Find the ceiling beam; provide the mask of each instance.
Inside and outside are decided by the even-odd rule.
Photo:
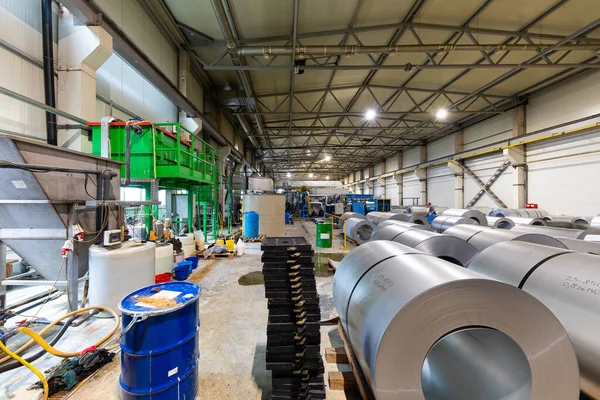
[[[598,65],[566,63],[538,64],[434,64],[427,64],[417,65],[409,63],[402,65],[311,65],[307,65],[300,67],[295,67],[276,65],[252,65],[240,66],[208,65],[204,66],[204,70],[215,71],[263,71],[282,70],[293,71],[297,69],[303,71],[326,70],[367,70],[371,71],[384,70],[401,70],[410,73],[420,70],[475,69],[558,69],[585,68],[600,68]]]

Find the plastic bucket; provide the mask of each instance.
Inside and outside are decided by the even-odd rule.
[[[120,394],[121,400],[150,400],[195,399],[198,388],[198,363],[199,357],[198,332],[200,324],[198,299],[200,294],[200,287],[193,283],[181,282],[171,282],[142,288],[126,296],[118,305],[122,315],[121,359]],[[174,300],[177,305],[161,308],[147,307],[139,301],[139,297],[160,296],[162,292]],[[161,291],[156,294],[157,287]]]
[[[191,264],[190,262],[183,262],[178,264],[181,264],[186,263],[187,264],[186,265],[179,265],[174,268],[175,279],[180,281],[184,281],[185,280],[189,277],[190,273]]]
[[[163,273],[155,275],[155,283],[158,284],[163,283],[170,282],[172,278],[172,274],[170,273]]]
[[[196,269],[198,267],[199,257],[196,256],[186,257],[185,261],[191,262],[192,264],[192,269]]]
[[[228,251],[233,251],[235,248],[235,241],[233,240],[226,240],[225,244]]]

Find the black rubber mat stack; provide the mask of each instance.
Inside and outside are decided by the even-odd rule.
[[[310,244],[304,237],[269,237],[264,240],[261,248],[263,252],[262,258],[266,297],[268,301],[269,315],[267,330],[267,339],[266,362],[267,369],[272,371],[272,400],[295,399],[325,399],[325,389],[323,375],[324,369],[320,351],[320,317],[319,300],[317,292],[312,257],[314,253]]]

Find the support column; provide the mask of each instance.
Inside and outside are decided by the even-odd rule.
[[[526,132],[526,105],[519,105],[514,109],[513,114],[513,122],[512,137],[516,137],[524,135]]]
[[[416,176],[419,180],[420,184],[420,197],[419,204],[424,205],[427,201],[427,170],[422,168],[418,168],[414,171]],[[427,160],[427,148],[425,144],[420,147],[420,158],[419,163],[425,163]]]
[[[464,169],[460,163],[453,161],[448,162],[448,166],[451,171],[455,177],[454,202],[454,207],[461,209],[464,207]]]
[[[399,174],[394,176],[395,181],[397,182],[398,190],[399,205],[402,206],[403,204],[403,174]]]
[[[527,178],[527,168],[524,149],[522,145],[514,148],[504,149],[503,153],[505,158],[510,161],[514,169],[513,176],[513,189],[512,208],[524,208],[527,202],[526,180]]]
[[[87,26],[75,25],[73,15],[64,7],[60,12],[59,23],[59,28],[61,35],[58,46],[58,62],[57,105],[59,109],[89,121],[96,121],[96,71],[112,54],[113,46],[112,37],[102,28],[98,26]],[[87,138],[86,132],[79,129],[65,129],[59,130],[58,139],[58,145],[72,149],[91,153],[91,143]],[[58,125],[71,125],[75,123],[59,116]]]
[[[68,295],[68,304],[70,312],[78,309],[78,279],[80,258],[80,254],[83,244],[74,240],[73,243],[73,250],[67,253],[66,268],[66,275]],[[77,217],[76,204],[71,204],[69,207],[69,217],[67,231],[67,238],[73,238],[75,234],[74,229],[77,223]]]

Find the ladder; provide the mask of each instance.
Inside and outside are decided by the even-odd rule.
[[[464,170],[481,188],[481,189],[473,198],[467,205],[467,208],[473,207],[481,198],[481,197],[487,192],[498,205],[503,208],[507,208],[507,206],[490,188],[495,182],[502,174],[511,164],[510,160],[506,160],[495,172],[486,184],[463,162],[462,166]]]

